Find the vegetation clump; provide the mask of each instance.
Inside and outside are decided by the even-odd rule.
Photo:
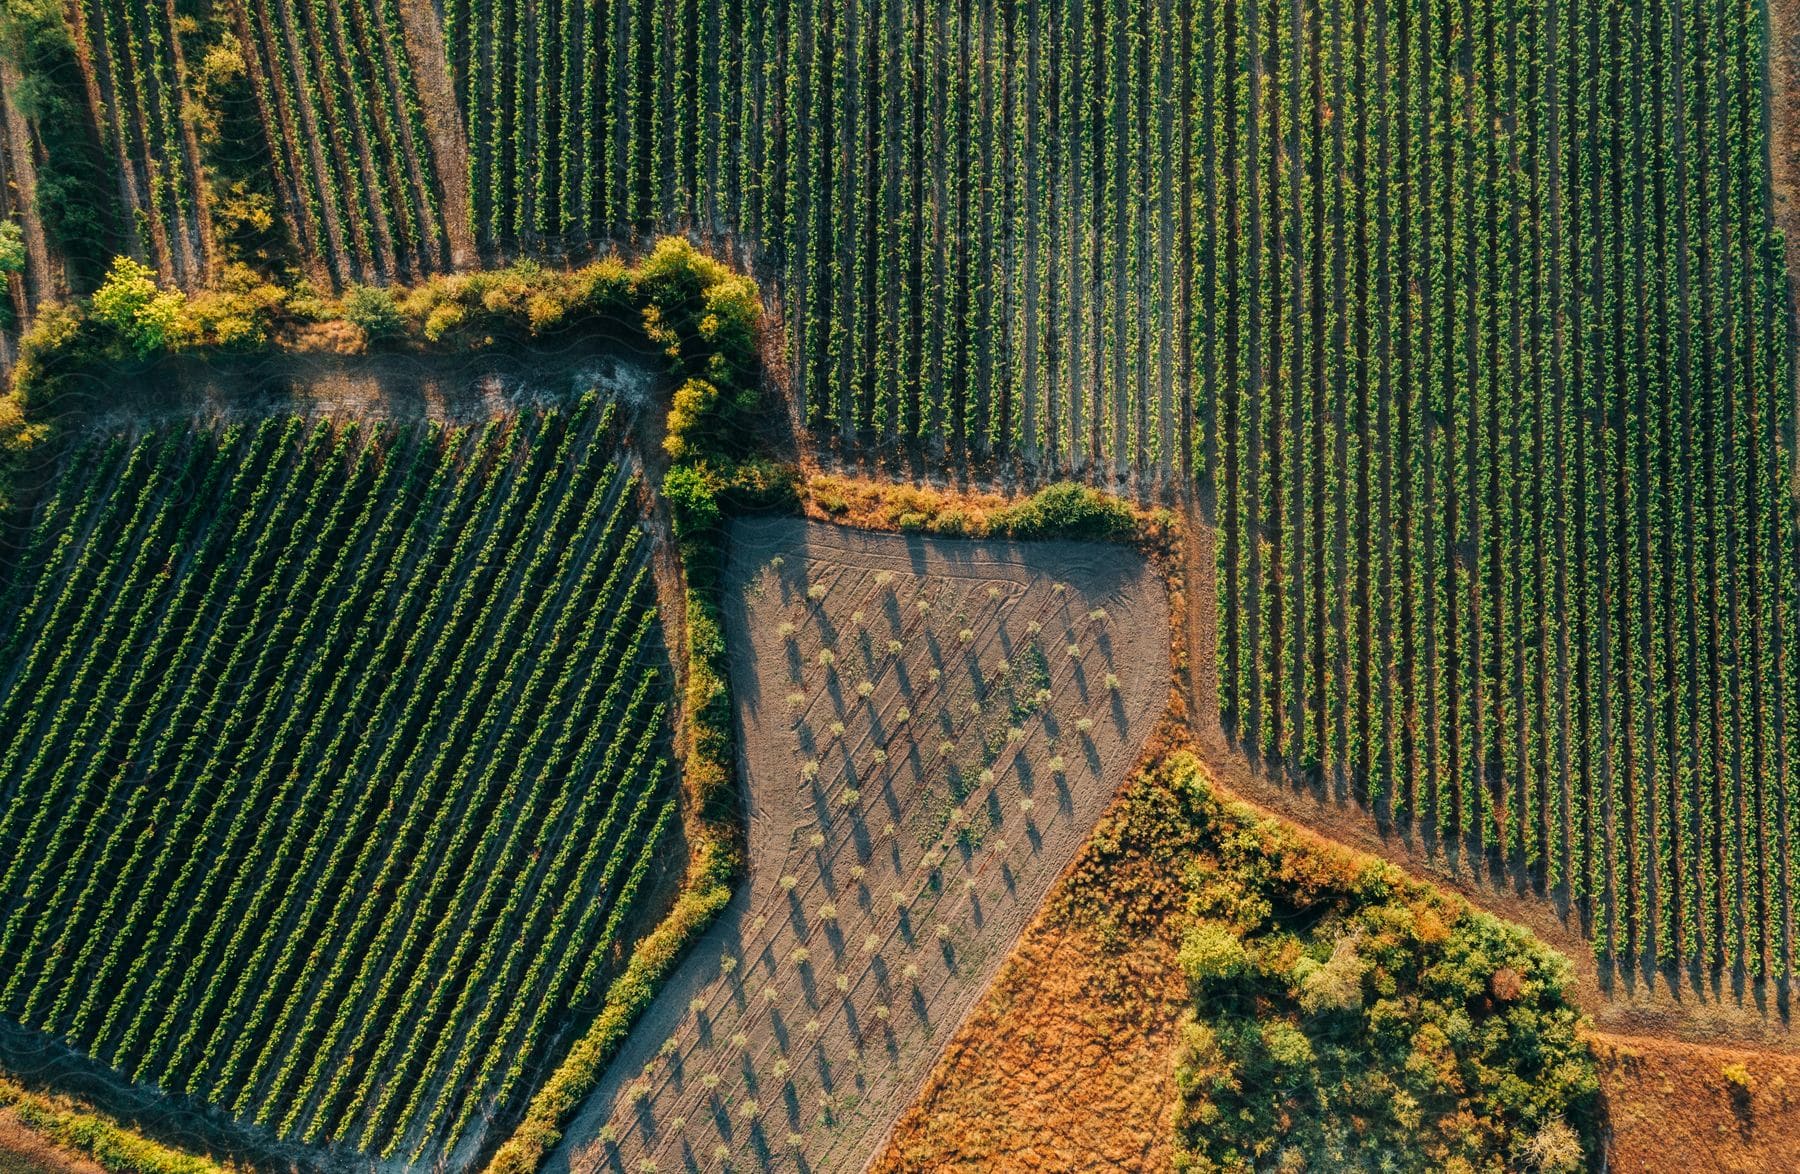
[[[1579,1031],[1584,1020],[1567,995],[1573,978],[1567,962],[1522,931],[1407,877],[1396,868],[1321,842],[1214,796],[1192,757],[1179,752],[1137,778],[1078,865],[1053,915],[1079,920],[1120,951],[1167,917],[1181,926],[1179,964],[1191,992],[1176,1056],[1178,1170],[1246,1171],[1270,1168],[1424,1170],[1577,1169],[1597,1148],[1598,1069]],[[1512,999],[1496,998],[1493,978],[1506,971],[1518,977]]]

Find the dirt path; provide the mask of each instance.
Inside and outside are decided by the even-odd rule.
[[[551,1170],[638,1169],[642,1160],[717,1168],[727,1156],[752,1167],[858,1171],[868,1162],[1012,947],[1053,881],[1081,847],[1162,710],[1167,687],[1164,593],[1147,565],[1112,548],[1059,542],[1020,546],[871,534],[786,517],[737,523],[727,578],[727,613],[743,742],[750,877],[720,920],[674,975],[569,1130]]]
[[[549,403],[563,403],[589,389],[598,389],[639,409],[652,400],[665,379],[655,356],[643,356],[597,338],[554,350],[495,350],[472,355],[425,356],[407,353],[360,355],[302,352],[250,359],[176,357],[120,376],[97,403],[68,402],[73,422],[96,434],[131,429],[179,419],[243,420],[279,413],[467,422]]]
[[[424,115],[441,194],[442,225],[450,243],[450,265],[458,270],[477,266],[481,259],[473,237],[468,155],[465,127],[452,85],[438,15],[431,0],[401,0],[398,6],[405,29],[405,42]]]

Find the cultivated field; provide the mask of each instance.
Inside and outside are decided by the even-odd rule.
[[[677,783],[668,758],[668,682],[637,477],[617,453],[616,407],[589,396],[571,405],[464,425],[314,421],[283,415],[211,429],[177,425],[85,444],[41,506],[0,601],[0,844],[0,1011],[170,1096],[186,1095],[287,1138],[415,1161],[441,1161],[524,1102],[557,1036],[590,1012],[647,907],[646,877],[670,853]]]
[[[1783,261],[1768,201],[1763,19],[1754,5],[1673,0],[1617,11],[1584,2],[1333,0],[1288,6],[1124,0],[1101,3],[614,3],[593,12],[548,0],[456,0],[444,13],[469,124],[480,228],[500,248],[670,223],[716,236],[774,279],[795,395],[827,444],[914,452],[952,467],[992,459],[1031,478],[1064,472],[1187,495],[1218,532],[1220,706],[1245,749],[1280,769],[1339,779],[1375,813],[1516,865],[1587,909],[1603,957],[1784,975],[1794,967],[1794,876],[1783,849],[1800,795],[1793,759],[1799,678],[1782,651],[1800,628],[1797,534],[1783,427],[1793,411]]]
[[[1012,545],[874,534],[795,520],[740,521],[731,528],[728,613],[747,776],[749,884],[663,992],[569,1132],[552,1169],[673,1169],[776,1165],[821,1171],[859,1169],[906,1103],[1057,875],[1080,847],[1165,706],[1169,680],[1164,592],[1140,559],[1117,547],[1061,543]]]

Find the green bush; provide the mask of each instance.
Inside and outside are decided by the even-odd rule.
[[[0,220],[0,274],[14,274],[22,272],[26,266],[27,255],[22,232],[18,223],[11,220]]]
[[[154,271],[129,257],[115,257],[105,281],[92,297],[91,312],[97,321],[111,328],[126,347],[140,357],[150,357],[171,348],[178,340],[186,298],[180,291],[159,289]]]
[[[362,285],[354,285],[347,290],[342,299],[344,318],[360,329],[369,340],[382,340],[399,334],[405,329],[405,321],[391,291]]]
[[[998,511],[989,519],[990,531],[1020,539],[1059,537],[1069,538],[1106,539],[1125,537],[1134,533],[1136,523],[1130,507],[1117,498],[1090,487],[1070,482],[1062,482],[1044,488],[1025,501]]]

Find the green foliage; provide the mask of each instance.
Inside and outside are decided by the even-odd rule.
[[[1137,778],[1097,832],[1056,911],[1123,950],[1166,918],[1183,926],[1179,958],[1193,1001],[1177,1040],[1178,1168],[1199,1171],[1305,1170],[1488,1171],[1564,1168],[1568,1155],[1597,1154],[1597,1070],[1579,1032],[1583,1019],[1566,994],[1572,980],[1569,964],[1525,933],[1366,857],[1321,843],[1213,795],[1193,758],[1179,752]],[[1536,1153],[1553,1164],[1531,1168]]]
[[[193,122],[211,192],[210,208],[215,238],[227,263],[245,264],[270,275],[286,267],[292,250],[285,219],[280,215],[275,190],[275,171],[255,93],[231,11],[225,5],[208,5],[185,41],[188,62],[200,65],[189,74],[190,98],[184,109]]]
[[[226,1168],[206,1158],[178,1151],[147,1139],[106,1116],[80,1106],[64,1104],[34,1093],[0,1076],[0,1108],[9,1108],[23,1126],[55,1143],[89,1156],[110,1174],[225,1174]]]
[[[1024,501],[996,512],[989,520],[990,531],[1021,539],[1050,538],[1109,539],[1127,537],[1135,532],[1136,522],[1129,506],[1118,498],[1090,487],[1070,482],[1061,482],[1046,487]]]
[[[1178,958],[1184,974],[1198,988],[1225,989],[1250,972],[1249,955],[1239,937],[1230,927],[1213,921],[1198,920],[1184,933]]]
[[[148,357],[164,351],[177,341],[178,330],[186,300],[182,292],[158,288],[153,270],[130,258],[121,256],[115,259],[105,281],[93,296],[91,307],[94,318],[114,331],[125,346],[140,357]]]
[[[723,429],[728,425],[719,412],[721,397],[716,386],[702,379],[688,379],[674,393],[667,418],[664,448],[672,460],[679,462],[695,458],[718,447],[723,439]]]
[[[365,336],[372,340],[385,339],[401,333],[405,324],[398,305],[390,290],[354,284],[343,296],[342,305],[345,319],[362,330]]]
[[[22,231],[18,223],[11,220],[0,220],[0,275],[21,273],[25,268],[27,257]]]

